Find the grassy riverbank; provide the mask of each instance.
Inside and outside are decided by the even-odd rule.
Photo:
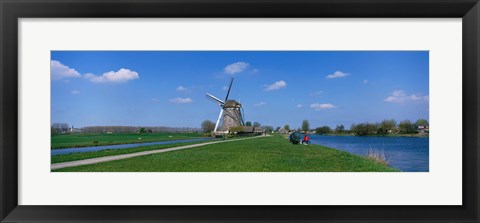
[[[380,172],[399,171],[390,167],[350,153],[317,145],[292,145],[281,136],[266,137],[221,143],[181,150],[143,156],[108,162],[61,169],[54,171],[102,172]]]
[[[97,146],[108,145],[129,144],[134,143],[153,142],[171,140],[189,139],[202,137],[202,135],[198,133],[150,133],[146,134],[130,133],[126,133],[122,134],[75,134],[55,135],[51,137],[51,149],[65,148],[80,147]]]
[[[315,135],[332,136],[350,136],[367,137],[429,137],[429,134],[396,134],[378,135],[372,135],[360,136],[353,134],[342,134],[331,133],[327,134],[317,134]]]
[[[95,158],[116,155],[125,154],[139,152],[152,150],[163,149],[174,147],[195,144],[202,142],[185,142],[183,143],[177,143],[161,145],[143,146],[131,148],[121,149],[110,149],[98,151],[66,154],[62,154],[56,155],[51,156],[51,164],[65,162]]]

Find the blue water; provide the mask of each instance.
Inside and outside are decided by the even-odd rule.
[[[51,155],[56,155],[65,154],[87,152],[97,151],[111,149],[122,149],[138,147],[142,146],[161,145],[177,143],[186,142],[193,142],[211,140],[210,138],[199,138],[195,139],[175,140],[156,142],[136,143],[130,144],[110,145],[104,146],[82,147],[73,148],[55,149],[51,150]]]
[[[313,144],[317,144],[332,148],[349,152],[353,154],[362,155],[368,154],[369,149],[372,148],[380,151],[384,151],[385,156],[389,161],[389,165],[397,168],[405,172],[429,172],[429,137],[377,137],[343,136],[331,136],[309,135]]]

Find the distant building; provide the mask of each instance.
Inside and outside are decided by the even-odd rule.
[[[254,127],[254,128],[253,132],[256,133],[263,133],[265,130],[263,128],[259,127]]]
[[[254,127],[252,126],[243,126],[244,132],[250,133],[254,132]]]
[[[72,126],[69,130],[68,132],[71,133],[81,133],[82,131],[82,130],[78,128],[74,128],[73,124]]]
[[[429,131],[429,126],[418,126],[417,128],[417,132],[421,134],[426,133],[430,132]]]

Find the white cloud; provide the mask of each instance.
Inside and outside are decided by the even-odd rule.
[[[265,90],[267,91],[278,90],[286,87],[287,85],[285,81],[281,80],[280,81],[276,81],[276,82],[270,85],[266,85],[266,86]]]
[[[168,100],[172,103],[177,104],[182,104],[191,103],[194,101],[190,98],[183,98],[177,97],[179,98],[175,98]]]
[[[254,69],[250,72],[254,74],[255,74],[261,71],[257,70],[259,69]]]
[[[262,102],[260,102],[253,105],[256,107],[258,107],[266,105],[268,103]]]
[[[139,74],[137,72],[129,70],[129,69],[122,68],[116,72],[112,71],[104,73],[102,76],[97,76],[93,74],[89,73],[85,74],[84,77],[94,83],[119,83],[126,82],[132,80],[138,79],[139,78]]]
[[[325,103],[327,104],[314,103],[310,105],[310,109],[311,108],[317,111],[326,109],[330,109],[335,108],[335,106],[331,104]]]
[[[296,107],[298,108],[302,108],[304,106],[301,104],[297,104]]]
[[[324,92],[320,91],[315,91],[317,92],[313,92],[308,95],[313,97],[314,96],[318,96],[322,94]]]
[[[430,100],[428,95],[425,96],[420,94],[415,94],[407,95],[404,90],[397,90],[392,92],[392,95],[384,99],[385,102],[397,103],[412,102],[421,102]]]
[[[364,85],[365,84],[368,84],[368,80],[363,80]]]
[[[249,64],[244,62],[237,62],[226,66],[224,69],[225,73],[232,75],[236,73],[238,73],[242,72],[249,67]]]
[[[50,65],[51,79],[54,80],[59,80],[65,78],[76,78],[81,77],[81,74],[74,69],[71,68],[63,64],[59,61],[53,60],[52,59]]]
[[[228,90],[228,86],[223,86],[222,89],[223,91],[227,91]]]
[[[189,89],[185,87],[181,86],[178,86],[176,89],[176,91],[181,92],[185,92],[189,91]]]
[[[156,103],[161,101],[157,98],[152,98],[151,101]]]
[[[73,90],[72,89],[71,94],[80,94],[80,91],[78,90]]]
[[[341,71],[336,71],[332,74],[330,74],[325,77],[330,79],[334,78],[338,78],[345,77],[349,75],[348,73],[345,73]]]

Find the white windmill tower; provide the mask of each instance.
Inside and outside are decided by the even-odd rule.
[[[230,91],[232,87],[233,82],[233,78],[232,78],[224,101],[223,101],[216,97],[208,93],[207,92],[207,96],[212,99],[221,107],[220,112],[215,126],[214,133],[223,133],[228,132],[229,128],[239,126],[244,126],[243,109],[242,105],[238,102],[234,100],[230,100],[228,99]],[[221,118],[222,120],[220,129],[218,129]],[[223,119],[222,117],[223,114]]]

